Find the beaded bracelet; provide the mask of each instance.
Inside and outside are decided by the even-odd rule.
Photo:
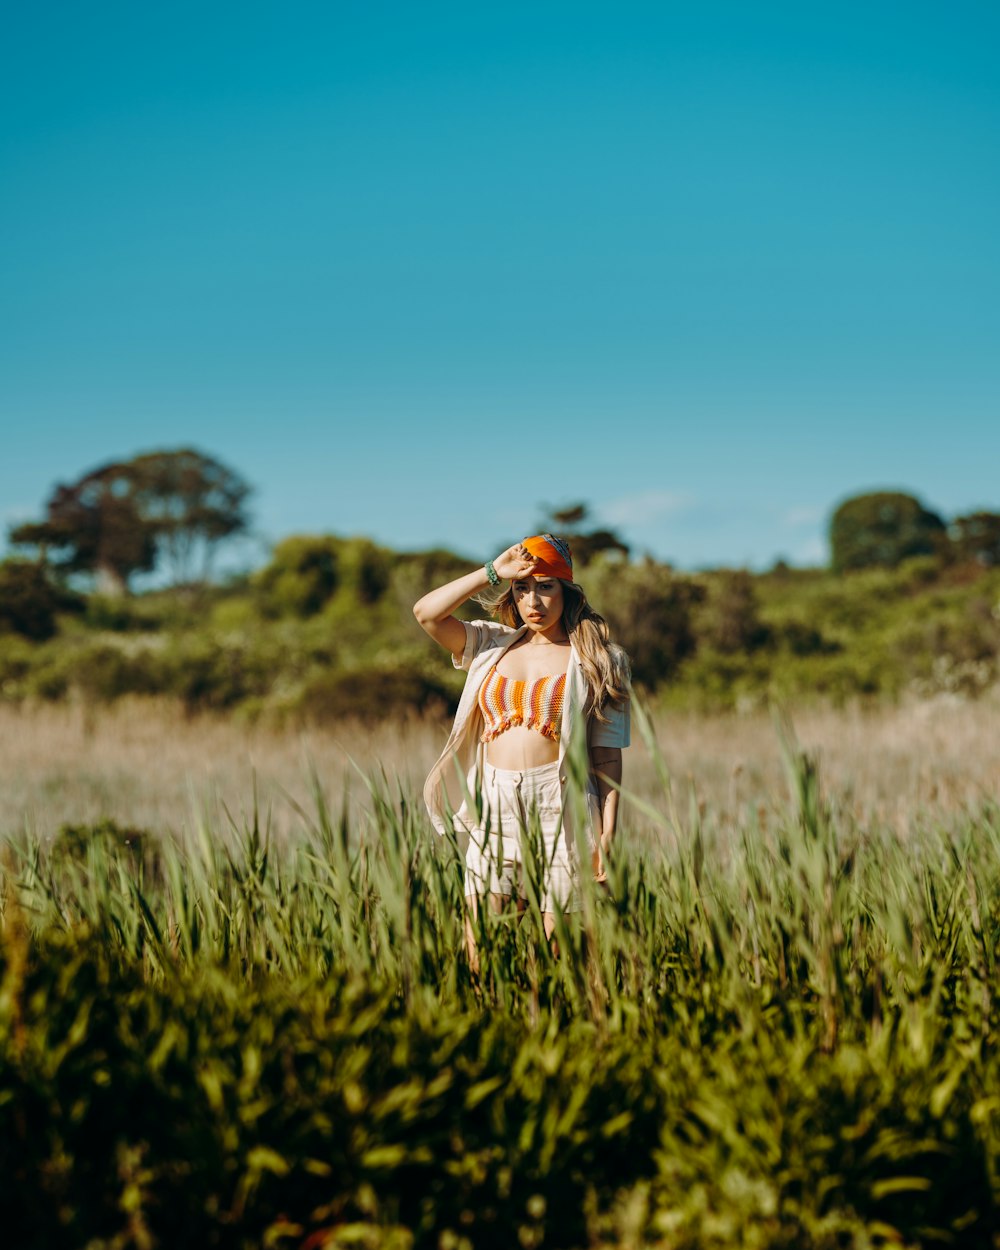
[[[494,586],[499,585],[501,580],[494,567],[493,560],[488,560],[484,566],[489,583]]]

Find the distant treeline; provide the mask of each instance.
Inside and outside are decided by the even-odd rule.
[[[469,561],[447,550],[398,553],[364,539],[308,534],[284,539],[261,570],[217,584],[210,575],[219,545],[249,530],[249,487],[232,469],[192,449],[151,453],[100,468],[54,491],[41,520],[13,528],[10,541],[32,552],[0,563],[0,698],[12,700],[78,697],[100,702],[131,694],[174,696],[190,709],[229,709],[302,719],[446,710],[454,705],[461,680],[426,641],[411,619],[410,606],[427,588],[468,570]],[[910,495],[880,491],[847,499],[830,518],[831,569],[800,570],[779,563],[767,574],[727,569],[687,575],[651,558],[636,559],[616,532],[593,527],[584,504],[547,511],[538,524],[568,538],[588,596],[630,654],[637,686],[655,697],[681,706],[740,707],[774,697],[895,697],[908,690],[977,693],[995,683],[1000,665],[1000,516],[985,511],[946,522]],[[173,587],[130,596],[130,578],[155,569],[172,577]]]

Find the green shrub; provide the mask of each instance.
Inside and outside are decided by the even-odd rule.
[[[319,612],[336,590],[340,580],[340,540],[330,536],[293,536],[282,541],[275,547],[270,563],[255,576],[254,581],[263,610],[270,616],[294,615],[305,618]]]
[[[93,594],[86,599],[85,624],[93,630],[115,632],[126,632],[140,629],[149,630],[157,628],[158,623],[141,610],[136,601],[130,597]]]
[[[692,621],[692,611],[705,597],[705,589],[690,579],[677,576],[669,567],[648,560],[636,565],[600,564],[589,570],[586,587],[588,598],[598,612],[607,619],[614,639],[624,647],[630,658],[636,685],[654,688],[674,676],[683,661],[695,651],[696,639]]]
[[[164,658],[164,679],[162,689],[181,700],[189,711],[222,710],[232,708],[249,699],[262,697],[270,691],[281,670],[281,656],[276,646],[259,646],[252,639],[207,637],[196,636],[176,640]]]
[[[724,654],[755,651],[771,640],[770,630],[760,619],[758,598],[751,575],[745,569],[714,574],[709,583],[707,600],[696,615],[696,630],[699,642],[703,642]]]
[[[52,644],[35,650],[27,661],[23,660],[17,665],[16,696],[58,700],[72,691],[93,702],[111,702],[124,695],[150,695],[162,693],[167,689],[167,678],[159,649],[153,641],[137,646],[129,640],[111,641],[84,638]],[[0,672],[4,666],[0,652]]]
[[[79,610],[81,603],[79,596],[53,584],[43,564],[23,559],[11,558],[0,563],[0,632],[7,630],[20,634],[29,639],[42,641],[50,638],[57,632],[57,614],[61,611]]]
[[[392,553],[365,538],[341,539],[339,550],[344,588],[352,593],[359,605],[371,606],[380,600],[388,588],[391,575]]]
[[[425,552],[405,553],[397,557],[391,573],[390,584],[395,607],[402,620],[409,620],[413,604],[432,588],[442,585],[467,573],[475,566],[475,562],[443,549],[433,549]],[[463,606],[458,615],[467,617],[481,613],[475,604]]]
[[[21,636],[0,634],[0,698],[15,700],[24,697],[26,681],[37,663],[40,648],[31,644]]]
[[[797,657],[838,654],[843,649],[841,644],[826,638],[818,628],[802,620],[790,619],[771,629],[771,639],[775,645],[785,648]]]
[[[459,699],[454,689],[415,666],[320,673],[304,687],[296,703],[298,712],[311,720],[334,723],[354,718],[369,722],[396,718],[413,712],[438,716],[454,713]]]

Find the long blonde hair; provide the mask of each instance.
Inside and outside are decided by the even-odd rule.
[[[627,655],[621,647],[610,641],[610,632],[606,620],[591,607],[581,586],[575,582],[559,579],[564,595],[562,623],[579,658],[589,689],[588,713],[606,724],[609,718],[603,712],[607,703],[620,704],[629,697],[630,669]],[[476,596],[476,600],[503,624],[513,628],[520,628],[524,623],[515,604],[512,584],[500,591]]]

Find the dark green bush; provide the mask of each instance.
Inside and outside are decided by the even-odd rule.
[[[79,610],[82,605],[81,597],[54,584],[43,564],[23,559],[11,558],[0,563],[0,631],[9,630],[36,641],[48,640],[56,633],[58,612]]]
[[[343,585],[353,593],[359,604],[369,606],[379,601],[389,587],[392,565],[392,553],[364,538],[341,540],[340,556],[343,573]]]
[[[247,700],[260,698],[270,691],[280,671],[280,653],[272,646],[257,646],[251,638],[226,639],[194,636],[177,641],[165,656],[163,690],[180,699],[189,711],[222,710],[232,708]]]
[[[297,702],[297,710],[308,719],[323,722],[338,722],[348,718],[356,718],[366,721],[380,721],[412,713],[442,715],[453,713],[459,699],[453,687],[415,667],[396,667],[322,673],[305,686]]]
[[[597,611],[607,619],[614,639],[629,653],[636,685],[654,688],[672,677],[685,659],[696,650],[696,637],[692,620],[693,610],[705,597],[705,589],[690,579],[678,576],[667,566],[648,560],[636,565],[608,564],[589,570],[585,587],[589,599]]]
[[[831,655],[839,653],[843,648],[840,643],[826,639],[818,628],[804,621],[791,619],[772,629],[772,640],[776,645],[784,647],[794,655],[800,657],[818,655]]]
[[[309,617],[320,611],[337,589],[340,577],[340,540],[330,536],[294,536],[284,540],[275,547],[270,563],[256,575],[254,580],[262,608],[267,615]]]
[[[696,626],[699,643],[704,642],[723,654],[754,651],[771,641],[770,631],[760,618],[758,597],[752,576],[745,569],[714,574],[711,580],[707,600],[696,616]]]
[[[114,632],[125,632],[143,630],[151,631],[157,629],[161,623],[146,610],[140,601],[130,597],[93,594],[88,597],[86,602],[85,619],[87,626],[95,630]]]
[[[162,692],[166,684],[164,668],[160,654],[152,648],[127,648],[109,643],[98,642],[69,650],[40,675],[42,688],[36,692],[57,699],[66,689],[74,689],[88,699],[98,702],[111,702],[125,695],[154,695]]]

